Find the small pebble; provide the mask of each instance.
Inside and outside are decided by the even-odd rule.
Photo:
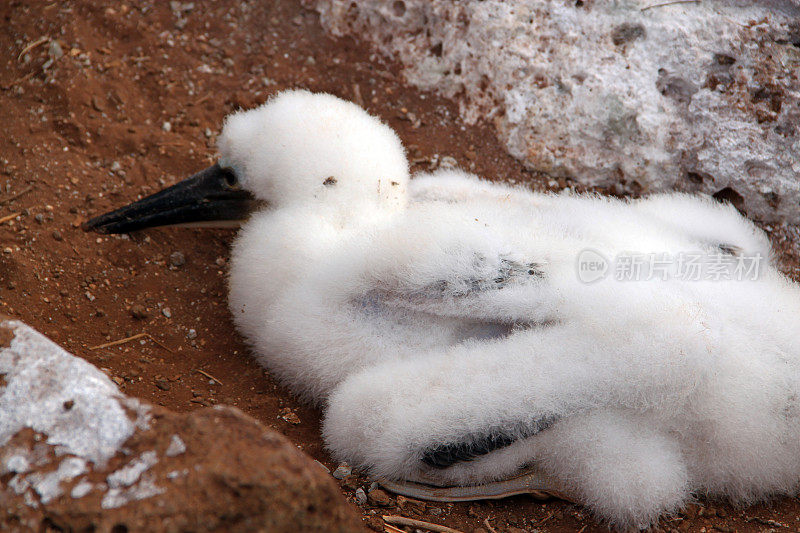
[[[142,320],[148,317],[147,309],[146,311],[145,307],[139,304],[137,304],[132,306],[130,310],[130,314],[136,319]]]
[[[172,388],[168,381],[164,378],[157,378],[156,377],[155,382],[156,387],[164,391],[168,391]]]
[[[95,297],[91,292],[87,291],[85,293],[85,297],[90,301],[94,301],[95,299]]]
[[[355,497],[358,503],[362,505],[366,505],[367,501],[367,496],[363,488],[358,488],[355,492]]]
[[[59,58],[63,57],[64,53],[62,48],[59,42],[55,40],[51,40],[49,46],[48,52],[51,57],[55,59],[59,59]]]
[[[379,516],[370,516],[367,521],[367,527],[370,529],[379,533],[385,533],[386,529],[384,525],[384,520]],[[427,533],[423,531],[418,529],[417,529],[414,533]],[[403,529],[399,531],[404,531]]]
[[[60,241],[64,240],[62,235],[58,230],[54,230],[52,233],[53,240]]]
[[[354,490],[359,487],[359,481],[357,477],[351,475],[351,476],[342,480],[342,487],[347,489]]]
[[[388,507],[393,505],[394,503],[393,499],[384,490],[380,489],[374,489],[368,493],[368,498],[371,503],[378,506],[384,507]]]
[[[197,333],[195,329],[189,329],[186,336],[189,340],[193,340],[193,339],[197,338]]]
[[[170,132],[172,128],[171,123],[169,122],[164,122],[162,125],[162,130],[165,132]]]
[[[440,160],[440,166],[446,168],[452,168],[457,166],[457,160],[451,156],[443,156]]]
[[[338,466],[333,473],[333,477],[340,480],[344,479],[348,477],[352,474],[352,468],[344,462]]]
[[[421,514],[425,512],[426,507],[425,503],[421,501],[407,498],[402,496],[397,496],[397,504],[400,509],[407,512],[413,512],[417,514]]]
[[[300,425],[301,421],[297,414],[288,407],[283,409],[279,413],[279,417],[285,421],[291,424],[296,425]]]
[[[171,318],[172,314],[170,308],[168,307],[166,307],[162,309],[162,314],[167,318]]]
[[[34,219],[37,223],[42,224],[44,223],[44,215],[40,213],[38,213],[34,215]]]
[[[184,265],[186,261],[183,253],[179,251],[175,251],[169,256],[170,264],[174,267],[179,267]]]

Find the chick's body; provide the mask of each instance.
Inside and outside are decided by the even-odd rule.
[[[335,456],[380,476],[442,484],[477,484],[510,476],[526,464],[537,463],[555,485],[617,525],[643,527],[682,504],[693,493],[706,491],[742,501],[795,491],[800,480],[800,344],[800,293],[770,262],[770,247],[764,235],[731,207],[688,195],[661,195],[631,202],[594,196],[540,194],[484,181],[453,169],[410,179],[402,146],[392,131],[361,109],[330,96],[297,91],[280,94],[261,108],[229,117],[221,138],[222,160],[237,172],[245,188],[272,204],[247,222],[234,245],[230,277],[230,307],[237,325],[252,345],[259,360],[297,393],[325,408],[324,437]],[[720,259],[725,264],[754,260],[759,271],[691,279],[680,275],[679,257]],[[666,264],[654,275],[621,275],[613,258],[635,256],[660,259]],[[588,258],[609,269],[587,281],[580,259]]]

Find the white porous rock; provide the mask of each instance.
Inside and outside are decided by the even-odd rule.
[[[38,531],[48,529],[68,531],[151,531],[164,524],[177,531],[226,531],[244,524],[266,524],[271,531],[357,531],[362,523],[340,494],[339,487],[289,440],[233,408],[218,406],[180,414],[123,395],[105,374],[87,362],[69,354],[26,324],[0,316],[0,474],[5,482],[0,483],[0,531]]]
[[[45,436],[47,444],[57,446],[59,455],[75,455],[100,466],[118,452],[123,442],[131,436],[138,427],[145,428],[147,424],[147,412],[136,400],[124,397],[105,374],[87,362],[70,354],[26,324],[13,320],[5,320],[0,325],[5,329],[13,331],[13,337],[6,347],[0,347],[0,372],[5,383],[0,387],[0,446],[4,446],[14,435],[27,427]]]
[[[14,478],[19,494],[33,488],[42,504],[46,504],[63,494],[62,485],[87,472],[89,466],[103,468],[108,460],[119,452],[124,442],[138,430],[148,428],[148,409],[134,399],[124,397],[105,374],[87,362],[70,354],[26,324],[13,320],[0,320],[0,329],[4,335],[0,347],[0,449],[23,430],[32,430],[38,441],[31,449],[16,447],[0,451],[0,469],[4,473],[18,473]],[[51,463],[57,466],[53,470],[47,466]],[[35,467],[43,470],[30,472]]]
[[[531,168],[556,176],[572,177],[586,186],[614,187],[616,192],[649,192],[672,189],[715,194],[745,209],[749,216],[763,220],[797,222],[800,213],[800,3],[789,0],[764,0],[750,3],[730,1],[671,3],[655,0],[629,0],[618,2],[515,0],[378,1],[306,0],[320,11],[322,25],[333,35],[353,35],[373,43],[379,51],[400,61],[406,80],[421,88],[433,90],[458,102],[462,118],[471,123],[481,119],[495,122],[498,136],[510,152]]]

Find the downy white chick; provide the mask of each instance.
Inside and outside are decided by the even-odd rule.
[[[404,150],[394,131],[358,107],[329,95],[287,90],[256,109],[229,115],[220,136],[220,163],[193,179],[228,191],[209,203],[223,208],[197,215],[197,195],[179,183],[165,198],[187,197],[169,204],[170,216],[162,216],[166,198],[147,199],[89,224],[98,231],[127,231],[150,225],[228,217],[250,194],[269,203],[246,222],[234,243],[230,275],[230,310],[259,361],[299,395],[324,407],[324,439],[335,457],[384,478],[437,485],[478,485],[509,478],[528,465],[537,466],[544,488],[563,492],[620,528],[645,527],[697,494],[711,493],[746,503],[772,495],[795,493],[800,481],[800,292],[773,267],[766,236],[732,207],[689,195],[667,194],[629,202],[592,195],[544,194],[487,182],[453,169],[410,179]],[[750,259],[761,262],[756,276],[685,278],[675,257],[712,258],[705,267]],[[660,258],[666,264],[653,276],[621,271],[626,257]],[[186,219],[186,205],[196,208]]]

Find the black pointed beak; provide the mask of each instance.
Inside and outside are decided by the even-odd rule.
[[[81,225],[84,230],[107,234],[114,233],[127,233],[152,227],[176,225],[187,226],[230,226],[242,221],[260,204],[250,193],[240,188],[235,175],[232,171],[215,164],[183,181],[152,195],[124,207],[91,219]]]

